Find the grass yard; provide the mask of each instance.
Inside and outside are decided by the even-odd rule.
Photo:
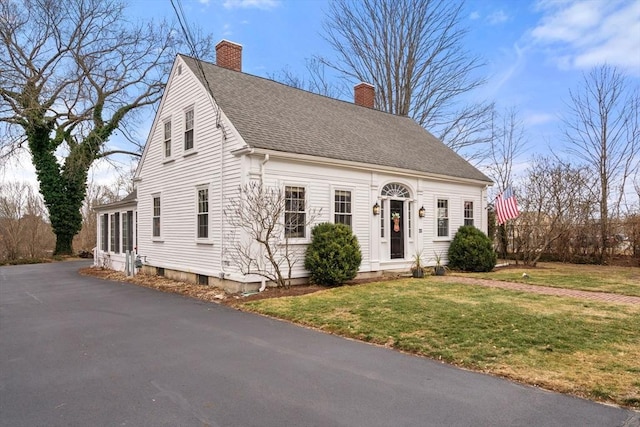
[[[330,332],[426,356],[471,369],[495,374],[550,389],[640,409],[640,306],[620,305],[523,293],[499,289],[435,282],[427,278],[390,281],[330,289],[303,296],[276,298],[242,303],[244,309],[288,320]],[[610,282],[611,275],[604,274],[600,280],[590,266],[578,266],[567,276],[546,264],[544,268],[529,270],[530,282],[548,285],[551,279],[559,286],[581,289],[616,291],[622,289],[630,295],[640,295],[631,283],[633,271],[624,269]],[[494,274],[505,280],[514,280],[523,272],[506,270]]]
[[[633,296],[640,296],[640,268],[636,267],[585,265],[554,263],[539,263],[537,267],[533,268],[521,265],[507,268],[500,268],[495,271],[487,273],[460,273],[452,272],[451,275],[462,275],[466,277],[472,277],[523,283],[537,285],[591,291],[607,292]],[[530,277],[525,280],[522,275],[526,272]]]

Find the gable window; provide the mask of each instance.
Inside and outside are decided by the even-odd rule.
[[[464,204],[464,225],[467,226],[474,226],[474,222],[473,201],[465,201]]]
[[[198,189],[197,224],[197,238],[208,238],[209,212],[209,193],[207,188]]]
[[[169,157],[171,157],[171,138],[172,140],[171,134],[172,132],[171,123],[170,119],[164,123],[164,156],[168,158]]]
[[[334,194],[334,223],[341,223],[346,225],[352,228],[352,212],[351,191],[341,190],[336,190]]]
[[[108,222],[109,216],[108,214],[104,214],[102,215],[101,216],[101,247],[102,251],[107,252],[108,252],[109,248],[109,229]]]
[[[133,251],[133,211],[128,211],[123,214],[122,221],[122,248],[123,252],[129,251]]]
[[[305,238],[306,221],[305,200],[305,188],[297,186],[285,186],[285,238]]]
[[[160,237],[160,230],[161,208],[161,200],[159,196],[153,196],[153,205],[152,228],[152,237]]]
[[[446,199],[437,199],[437,237],[449,237],[449,223],[448,200]]]
[[[111,215],[111,243],[110,250],[115,253],[120,253],[120,240],[119,219],[120,213],[116,213]]]
[[[193,107],[185,112],[185,121],[184,144],[184,150],[186,151],[194,148],[194,112]]]

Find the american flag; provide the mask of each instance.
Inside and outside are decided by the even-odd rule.
[[[516,218],[519,216],[519,212],[515,195],[510,187],[508,187],[498,195],[495,201],[495,207],[498,223],[501,224],[505,223],[507,220]]]

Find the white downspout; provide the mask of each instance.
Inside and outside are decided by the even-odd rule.
[[[263,160],[261,163],[260,168],[260,173],[261,185],[264,185],[265,166],[268,161],[269,161],[270,157],[268,153],[266,153]],[[259,289],[259,292],[263,292],[266,288],[266,280],[263,276],[261,280],[261,285]],[[263,270],[264,268],[264,260],[262,260],[263,265],[262,266]]]
[[[220,270],[219,277],[224,280],[226,275],[224,265],[224,247],[225,235],[224,237],[225,230],[224,223],[225,225],[224,210],[224,160],[224,146],[227,138],[223,123],[221,121],[219,125],[222,134],[221,141],[220,158],[221,162],[220,167],[220,202],[219,206],[220,210],[220,224],[221,236],[219,256],[220,262]]]

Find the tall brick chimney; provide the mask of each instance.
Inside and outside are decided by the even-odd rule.
[[[225,40],[221,40],[216,46],[216,63],[218,66],[237,71],[242,71],[242,46],[238,44]]]
[[[375,90],[373,85],[366,83],[362,82],[354,87],[354,100],[355,104],[366,107],[370,108],[374,108],[375,98]]]

